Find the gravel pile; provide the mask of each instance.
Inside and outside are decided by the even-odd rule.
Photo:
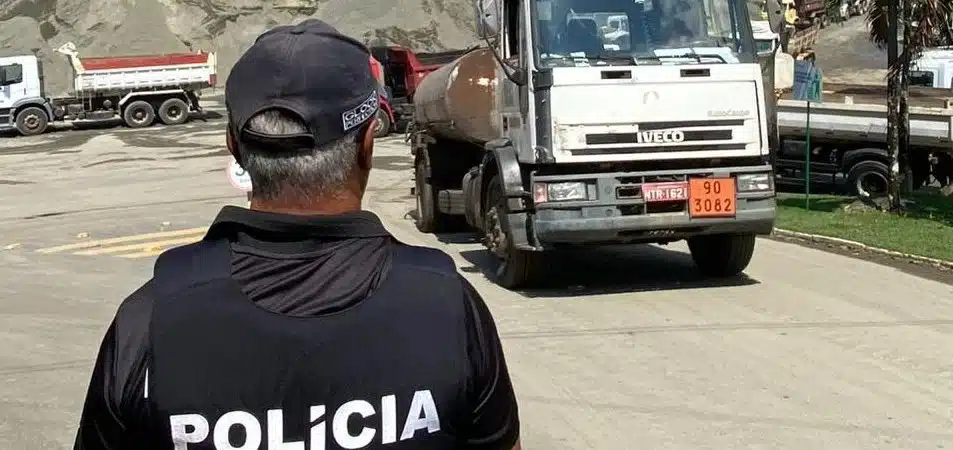
[[[69,40],[76,44],[81,56],[112,56],[206,50],[218,52],[219,79],[224,81],[232,64],[259,33],[275,25],[292,23],[308,17],[318,17],[330,22],[340,30],[371,45],[390,43],[404,45],[420,51],[434,51],[465,48],[477,43],[473,30],[471,0],[0,0],[0,56],[28,54],[35,48],[45,63],[48,95],[59,95],[69,91],[70,69],[63,56],[52,51]]]

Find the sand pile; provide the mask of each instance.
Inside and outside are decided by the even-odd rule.
[[[309,17],[318,17],[330,22],[340,30],[369,44],[390,43],[405,45],[420,51],[434,51],[469,47],[477,42],[473,30],[471,0],[1,0],[0,5],[0,56],[27,54],[37,48],[45,63],[48,96],[64,93],[69,89],[70,71],[64,58],[52,50],[69,40],[76,44],[81,56],[111,56],[203,50],[214,50],[218,55],[220,80],[224,81],[232,64],[259,33],[272,26],[290,23]]]

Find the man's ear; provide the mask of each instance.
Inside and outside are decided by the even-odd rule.
[[[373,158],[374,134],[375,123],[377,119],[376,118],[371,120],[364,130],[362,136],[359,141],[360,146],[359,151],[358,161],[360,168],[366,171],[371,170]]]

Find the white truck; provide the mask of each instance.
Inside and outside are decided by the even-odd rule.
[[[812,186],[845,190],[849,193],[864,196],[885,194],[887,187],[889,161],[886,148],[887,102],[886,86],[839,84],[825,84],[822,103],[811,103],[809,109],[807,102],[794,100],[787,89],[777,103],[777,120],[780,144],[774,160],[778,185],[803,186],[805,172],[808,114],[810,110],[810,178]],[[915,189],[934,182],[943,186],[953,182],[953,93],[948,89],[925,87],[910,87],[909,92],[909,163],[913,174],[912,185]]]
[[[217,80],[215,53],[206,52],[158,55],[87,58],[80,58],[73,43],[67,43],[56,50],[68,58],[73,72],[72,96],[57,98],[47,98],[45,90],[42,64],[36,55],[0,57],[0,131],[14,129],[25,136],[42,134],[54,122],[88,121],[108,120],[119,116],[128,127],[137,128],[151,126],[157,119],[167,125],[182,124],[188,120],[190,112],[202,112],[199,102],[200,90],[216,86]]]
[[[425,232],[449,230],[462,222],[481,231],[491,255],[498,261],[497,280],[503,287],[514,288],[535,282],[546,267],[541,255],[557,247],[630,243],[668,243],[686,239],[694,261],[702,274],[716,277],[735,276],[748,267],[758,235],[771,233],[776,212],[765,103],[765,92],[745,0],[477,0],[478,29],[489,45],[468,53],[424,78],[415,93],[415,121],[410,139],[415,160],[416,227]],[[606,42],[593,15],[624,16],[629,37]]]
[[[910,84],[913,86],[943,88],[948,90],[953,89],[953,47],[940,47],[926,50],[914,63],[910,73]]]

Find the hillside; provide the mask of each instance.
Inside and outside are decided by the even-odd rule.
[[[371,44],[390,42],[430,51],[468,47],[476,42],[472,29],[472,7],[469,0],[0,0],[0,56],[29,53],[36,47],[45,64],[49,94],[63,93],[69,88],[70,71],[64,58],[52,50],[67,41],[75,42],[82,55],[95,56],[160,53],[196,50],[215,50],[218,54],[220,79],[224,80],[231,65],[259,33],[270,27],[314,16],[328,21],[344,32]]]
[[[224,81],[232,64],[257,35],[271,26],[294,22],[312,15],[327,20],[343,31],[370,44],[390,42],[425,51],[464,48],[476,43],[473,30],[471,0],[0,0],[0,56],[28,53],[37,48],[45,63],[48,95],[56,95],[68,91],[70,72],[64,57],[53,52],[54,48],[68,41],[74,42],[83,56],[100,56],[176,52],[202,49],[216,51],[218,55],[220,80]],[[842,26],[834,25],[824,30],[817,46],[818,61],[828,81],[883,84],[885,54],[867,41],[864,20],[857,16]]]

